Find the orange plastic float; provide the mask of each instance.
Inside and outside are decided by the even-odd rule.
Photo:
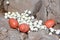
[[[45,23],[45,24],[47,28],[52,28],[55,24],[55,20],[51,19],[49,21],[48,19]]]
[[[28,24],[22,23],[24,24],[20,24],[19,27],[19,31],[20,31],[25,33],[29,31],[29,29],[30,29]]]
[[[12,18],[9,19],[9,24],[11,28],[16,29],[18,28],[18,21]]]

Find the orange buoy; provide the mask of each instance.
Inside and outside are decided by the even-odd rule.
[[[25,33],[29,31],[29,29],[30,29],[28,24],[22,23],[24,24],[20,24],[19,27],[19,31],[20,31]]]
[[[55,20],[51,19],[49,21],[48,19],[45,23],[45,24],[47,28],[52,28],[55,24]]]
[[[11,28],[16,29],[18,28],[18,21],[13,18],[10,18],[9,20],[9,24]]]

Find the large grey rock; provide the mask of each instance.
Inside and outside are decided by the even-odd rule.
[[[17,32],[19,31],[13,29],[9,29],[8,32],[8,36],[10,40],[21,40],[20,35],[21,34]]]
[[[14,29],[10,29],[9,31],[8,29],[8,36],[10,40],[23,40],[28,36],[24,33],[21,33],[18,31]]]
[[[46,21],[47,19],[54,19],[57,22],[60,23],[60,13],[59,10],[60,10],[60,5],[59,4],[60,4],[60,0],[42,0],[42,3],[41,0],[39,0],[40,2],[37,2],[36,5],[35,5],[34,10],[32,11],[33,12],[33,15],[35,14],[35,15],[37,14],[37,19],[42,19],[43,21]],[[35,10],[35,11],[34,11]],[[38,10],[38,11],[37,11]],[[37,11],[37,12],[36,11]]]
[[[6,38],[7,36],[7,32],[8,30],[4,27],[0,27],[0,40],[2,40]]]
[[[49,35],[48,34],[46,31],[42,30],[41,30],[37,32],[30,32],[28,35],[28,39],[26,40],[59,40],[59,38],[57,36]]]

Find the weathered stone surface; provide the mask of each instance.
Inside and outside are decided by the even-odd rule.
[[[42,0],[42,7],[41,4],[40,4],[40,6],[36,6],[36,5],[38,5],[39,3],[35,5],[36,7],[35,8],[36,11],[33,11],[34,12],[33,14],[37,14],[37,17],[38,19],[42,19],[44,21],[48,19],[54,19],[56,22],[60,23],[59,19],[60,20],[60,13],[59,10],[60,10],[59,6],[60,7],[60,5],[59,5],[60,1],[59,0]],[[40,9],[38,9],[38,10],[40,10],[40,11],[37,11],[37,9],[36,8],[39,8],[40,7]],[[35,13],[37,11],[37,13]],[[39,0],[40,1],[40,0]],[[40,3],[41,3],[41,2]],[[41,6],[41,7],[40,6]]]
[[[41,30],[37,32],[30,32],[28,35],[28,39],[26,40],[59,40],[58,37],[52,35],[48,35],[47,31],[48,33],[48,31]]]
[[[0,40],[2,40],[6,38],[7,36],[7,29],[4,27],[0,27]]]

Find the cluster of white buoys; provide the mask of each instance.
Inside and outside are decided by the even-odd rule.
[[[60,30],[59,29],[57,30],[53,28],[48,29],[50,30],[49,35],[55,34],[60,35]]]
[[[26,10],[25,9],[24,13],[12,12],[5,13],[5,17],[4,15],[5,19],[13,18],[17,20],[19,24],[20,24],[24,23],[29,24],[30,28],[30,31],[37,31],[41,29],[45,29],[44,30],[48,29],[45,24],[44,26],[42,23],[43,21],[42,20],[38,20],[33,17],[35,16],[30,16],[31,12],[32,11]],[[60,30],[56,30],[52,28],[49,28],[50,32],[49,35],[53,34],[51,33],[60,34]]]
[[[33,31],[38,31],[40,29],[46,29],[46,26],[44,25],[42,25],[42,20],[37,20],[33,17],[35,16],[29,16],[31,13],[31,11],[25,10],[24,13],[12,12],[5,13],[5,18],[8,19],[9,18],[13,18],[17,20],[19,24],[26,23],[30,25],[30,30]]]

